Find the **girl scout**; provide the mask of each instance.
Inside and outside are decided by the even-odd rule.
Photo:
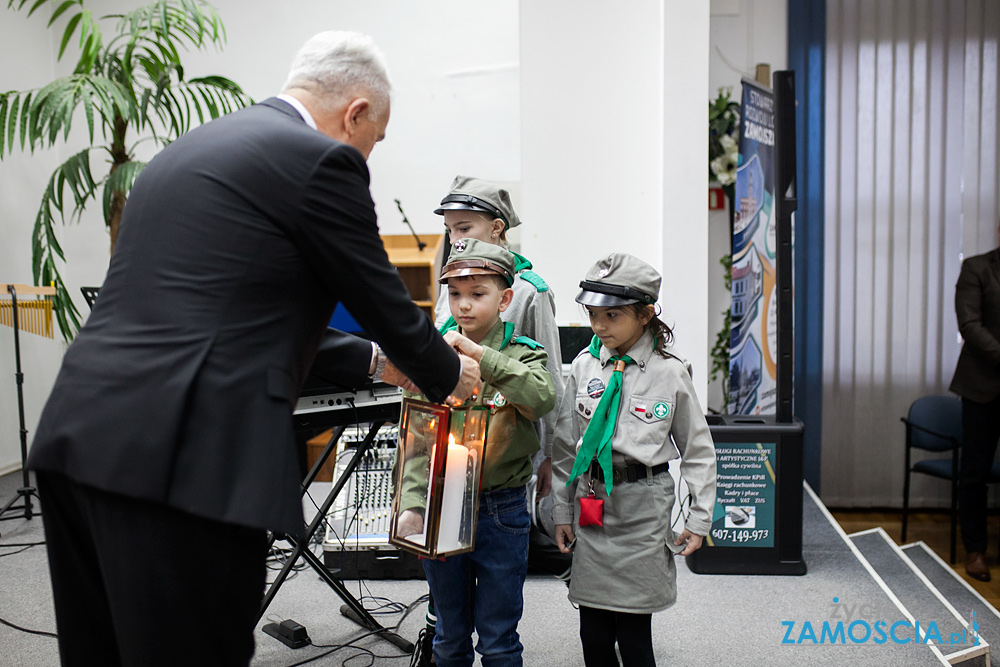
[[[586,307],[595,336],[590,346],[575,358],[560,406],[553,450],[553,487],[557,545],[565,552],[573,549],[573,572],[568,598],[579,606],[584,657],[587,666],[619,665],[614,649],[617,642],[625,667],[654,665],[651,634],[651,614],[669,607],[676,599],[674,551],[686,556],[699,548],[710,527],[715,497],[716,466],[714,445],[691,380],[691,366],[671,349],[672,331],[656,317],[655,306],[662,278],[651,266],[631,255],[615,253],[597,262],[589,271],[576,300]],[[683,532],[676,540],[669,523],[675,498],[674,481],[668,471],[669,462],[680,457],[680,472],[693,498]]]

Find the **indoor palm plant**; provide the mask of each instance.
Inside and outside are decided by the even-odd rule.
[[[225,77],[211,76],[185,79],[181,50],[224,45],[225,28],[214,7],[201,0],[158,0],[127,13],[94,17],[81,0],[34,0],[27,11],[28,18],[44,6],[52,8],[48,26],[65,19],[58,57],[60,61],[74,38],[80,54],[72,73],[33,90],[0,92],[0,159],[16,149],[32,151],[67,140],[73,120],[86,121],[89,145],[66,160],[53,172],[43,193],[32,233],[33,278],[36,284],[55,284],[57,291],[55,310],[62,334],[69,340],[80,326],[80,316],[61,280],[57,260],[66,261],[56,233],[56,220],[78,219],[87,206],[100,197],[113,251],[127,194],[145,164],[134,156],[138,143],[151,140],[161,147],[183,134],[192,126],[253,102],[238,85]],[[8,0],[8,10],[24,10],[29,0]],[[106,40],[101,26],[111,23],[114,33]]]

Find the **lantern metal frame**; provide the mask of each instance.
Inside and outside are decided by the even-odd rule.
[[[391,544],[422,557],[434,559],[472,551],[475,547],[475,536],[490,411],[485,405],[455,408],[404,397],[400,424],[389,539]],[[446,481],[449,447],[461,444],[476,455],[467,458],[459,515],[459,533],[457,537],[457,548],[452,544],[441,545],[442,513],[445,509]],[[398,519],[406,509],[423,509],[423,514],[423,542],[398,535]],[[430,448],[426,483],[419,474],[416,480],[408,477],[413,465],[424,465],[418,458],[424,454],[413,452],[419,441]],[[419,491],[424,483],[427,490],[424,504],[403,508],[403,502],[412,502],[412,494]],[[453,486],[448,509],[454,512]],[[453,472],[460,464],[457,459],[453,463]]]

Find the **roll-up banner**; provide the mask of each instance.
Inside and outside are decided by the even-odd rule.
[[[728,413],[736,415],[775,415],[777,400],[777,327],[776,258],[777,252],[775,202],[775,108],[773,92],[751,80],[743,79],[739,149],[740,161],[737,171],[734,205],[730,361]]]

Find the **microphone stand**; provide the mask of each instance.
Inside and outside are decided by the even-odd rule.
[[[11,284],[6,286],[11,298],[15,361],[15,377],[17,388],[18,409],[20,428],[20,443],[22,486],[18,488],[15,495],[0,511],[0,521],[22,518],[26,520],[31,520],[35,514],[40,515],[32,506],[32,497],[38,497],[37,490],[30,484],[28,471],[26,467],[27,449],[27,431],[25,424],[23,389],[24,376],[22,371],[19,342],[19,329],[17,295],[15,285]],[[23,504],[17,506],[16,502],[23,500]],[[12,512],[14,516],[5,516]]]
[[[418,251],[423,251],[427,245],[426,243],[419,238],[403,210],[399,199],[394,199],[397,207],[402,216],[403,221],[409,228],[417,243]]]

